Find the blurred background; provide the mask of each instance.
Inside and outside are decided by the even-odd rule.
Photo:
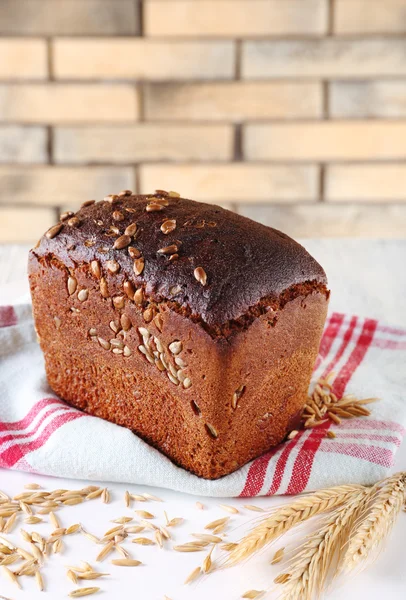
[[[0,242],[33,242],[56,220],[61,211],[124,189],[150,193],[156,188],[175,190],[184,196],[217,203],[298,237],[406,237],[406,0],[0,0]]]

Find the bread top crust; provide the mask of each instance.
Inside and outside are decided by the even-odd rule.
[[[136,289],[142,288],[146,297],[155,301],[169,300],[175,302],[209,325],[219,325],[240,317],[264,298],[278,298],[287,288],[305,283],[312,283],[319,288],[327,283],[324,271],[302,246],[281,232],[219,207],[173,196],[163,192],[149,195],[125,195],[111,196],[101,202],[85,203],[75,215],[70,214],[46,233],[32,251],[38,258],[52,255],[70,268],[97,260],[103,273],[115,274],[125,281],[131,282]]]

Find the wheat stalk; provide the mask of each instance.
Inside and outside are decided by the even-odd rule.
[[[340,505],[349,501],[360,493],[363,487],[354,485],[343,485],[320,491],[303,497],[291,504],[282,507],[276,510],[263,520],[232,549],[226,562],[229,567],[247,558],[273,541],[294,527],[316,515],[328,512]]]
[[[376,550],[391,530],[401,509],[405,499],[406,483],[406,472],[395,474],[372,488],[369,493],[370,499],[369,510],[356,526],[352,532],[345,555],[343,567],[347,569],[351,569],[367,558],[375,550]]]
[[[340,563],[340,556],[342,552],[342,540],[344,536],[348,535],[354,523],[359,516],[366,496],[369,494],[367,489],[358,489],[342,505],[335,508],[327,518],[325,523],[319,531],[307,537],[307,541],[303,544],[299,553],[295,555],[290,564],[288,573],[276,580],[284,585],[282,600],[311,600],[316,594],[317,598],[324,587],[332,565],[335,561]]]

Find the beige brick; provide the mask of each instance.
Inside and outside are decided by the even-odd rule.
[[[45,35],[49,36],[62,35],[83,35],[90,34],[119,35],[137,33],[139,29],[138,16],[135,0],[1,0],[0,5],[0,34],[25,35]]]
[[[106,194],[118,192],[122,189],[134,189],[135,183],[134,168],[100,167],[93,167],[81,168],[48,166],[42,167],[27,167],[1,166],[0,171],[0,188],[2,192],[0,203],[6,203],[11,197],[14,204],[18,203],[54,206],[69,205],[77,202],[79,197],[82,201],[89,199],[102,199]]]
[[[326,174],[326,199],[332,201],[369,201],[377,202],[388,201],[406,201],[406,164],[349,164],[328,166]]]
[[[19,208],[8,206],[0,206],[0,243],[25,243],[34,244],[43,234],[49,227],[56,223],[56,211],[51,208]]]
[[[20,121],[28,123],[55,123],[98,122],[108,121],[112,122],[137,120],[139,113],[138,95],[134,87],[129,85],[123,85],[51,84],[21,84],[17,85],[0,85],[0,117],[2,121]]]
[[[135,126],[109,127],[83,127],[59,128],[54,131],[54,157],[57,163],[105,162],[120,163],[166,160],[174,161],[189,160],[229,160],[233,152],[233,135],[232,128],[227,125],[186,125],[140,124]]]
[[[318,40],[243,41],[242,60],[242,74],[244,78],[253,79],[283,77],[295,77],[358,78],[362,77],[373,78],[381,76],[397,76],[406,75],[405,46],[405,38],[378,38],[364,39],[326,38]]]
[[[4,38],[0,39],[0,79],[8,79],[12,80],[27,79],[41,80],[46,78],[48,73],[47,60],[47,49],[45,40],[33,39],[28,39]]]
[[[318,195],[318,168],[312,165],[300,166],[287,166],[281,165],[275,166],[253,165],[235,163],[227,165],[167,165],[163,164],[151,165],[141,165],[140,170],[140,188],[142,192],[148,193],[155,189],[174,189],[187,197],[203,201],[225,202],[248,201],[291,201],[300,200],[311,201],[316,199]]]
[[[134,79],[168,80],[177,79],[229,79],[234,76],[235,50],[233,42],[225,41],[159,41],[140,39],[119,38],[77,39],[57,39],[54,43],[54,70],[57,78],[98,79]]]
[[[272,206],[238,205],[237,212],[253,219],[280,230],[295,238],[351,237],[370,238],[403,238],[406,230],[406,205],[390,204],[374,205],[354,204],[343,205],[342,204],[322,204]]]
[[[343,81],[330,83],[329,94],[330,115],[337,118],[352,118],[385,117],[390,118],[406,116],[406,81],[398,80],[387,81],[382,80],[380,81],[361,81],[351,82]]]
[[[144,3],[144,19],[146,35],[155,36],[222,36],[239,37],[301,34],[318,35],[326,33],[328,10],[327,0],[260,0],[239,1],[231,0],[197,0],[193,2],[187,2],[183,0],[157,1]]]
[[[47,134],[45,128],[39,127],[5,126],[0,126],[0,163],[42,163],[47,162]]]
[[[334,27],[335,33],[344,34],[353,34],[362,33],[366,34],[375,33],[398,33],[406,31],[406,4],[404,0],[335,0]]]
[[[320,83],[312,82],[305,83],[289,82],[227,82],[223,83],[160,83],[147,85],[145,89],[144,109],[147,119],[158,120],[208,120],[212,121],[221,120],[239,122],[244,120],[302,118],[316,118],[322,116],[322,89]]]
[[[406,158],[406,121],[352,121],[326,122],[247,125],[244,132],[243,140],[244,154],[248,160],[301,160],[310,161],[314,160],[323,161],[346,160],[384,160]]]

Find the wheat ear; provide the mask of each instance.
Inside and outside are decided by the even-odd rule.
[[[380,484],[373,487],[370,491],[370,497],[369,510],[356,526],[353,531],[345,553],[343,566],[347,569],[352,569],[376,550],[392,528],[401,509],[405,499],[406,483],[406,472],[400,472],[386,479]]]
[[[231,566],[244,560],[276,539],[294,527],[318,514],[329,512],[336,507],[351,500],[352,497],[356,497],[364,487],[354,485],[342,485],[305,496],[290,504],[282,507],[274,511],[245,536],[230,553],[226,562],[226,566]]]
[[[282,595],[282,600],[311,600],[314,596],[318,597],[325,585],[333,562],[339,563],[341,558],[343,537],[348,535],[354,523],[359,516],[363,506],[365,498],[368,494],[368,489],[358,489],[346,500],[345,504],[336,508],[326,517],[324,525],[318,532],[308,536],[306,541],[290,563],[287,573],[277,578],[275,582],[284,584]]]

